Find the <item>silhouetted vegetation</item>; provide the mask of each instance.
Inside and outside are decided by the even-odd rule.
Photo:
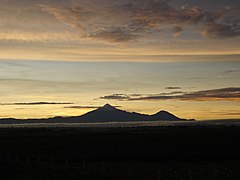
[[[124,128],[37,128],[6,128],[0,129],[0,179],[9,180],[42,180],[55,179],[59,180],[63,179],[104,180],[113,179],[120,180],[175,179],[238,179],[240,176],[240,153],[240,146],[239,142],[240,132],[240,127],[234,126],[205,126],[181,127],[170,126],[166,127],[146,127]]]

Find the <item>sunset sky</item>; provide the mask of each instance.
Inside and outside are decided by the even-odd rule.
[[[76,116],[108,103],[118,106],[122,109],[144,113],[154,113],[162,109],[167,110],[183,118],[212,119],[240,118],[240,0],[94,0],[0,0],[0,118],[10,117],[21,118],[38,118],[58,116]]]

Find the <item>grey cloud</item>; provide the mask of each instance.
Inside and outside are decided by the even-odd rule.
[[[114,27],[115,26],[108,28],[108,29],[97,32],[94,34],[89,35],[88,37],[93,38],[101,39],[106,40],[110,42],[124,42],[133,41],[137,39],[138,37],[139,36],[133,33],[129,30],[126,28],[118,27]]]
[[[175,26],[174,28],[173,26],[174,37],[176,37],[180,35],[182,31],[183,32],[184,31],[183,27],[179,26]]]
[[[75,12],[72,8],[63,7],[59,6],[56,6],[44,4],[40,4],[39,6],[42,10],[43,11],[48,13],[52,15],[58,20],[63,23],[64,23],[73,27],[79,27],[79,25],[77,21],[77,17],[74,16]]]
[[[183,94],[185,92],[181,91],[174,91],[166,93],[162,93],[159,95],[170,95]]]
[[[197,80],[201,80],[206,78],[203,77],[189,77],[188,79]]]
[[[233,113],[229,112],[231,113],[218,113],[219,115],[230,116],[240,116],[240,113],[236,112],[231,112]]]
[[[231,70],[225,71],[222,73],[226,74],[229,74],[236,73],[240,72],[240,69],[235,69],[237,70]]]
[[[101,107],[103,106],[66,106],[63,108],[70,109],[96,109]],[[117,108],[120,107],[122,106],[120,106],[113,106]]]
[[[99,108],[102,106],[66,106],[62,108],[71,109],[90,109]]]
[[[185,93],[180,96],[176,96],[176,98],[178,98],[182,100],[198,100],[207,101],[224,100],[235,100],[239,101],[240,99],[240,88],[236,88],[232,87],[234,88],[228,88],[216,89],[200,91],[193,92],[189,93]]]
[[[181,87],[171,86],[173,87],[167,87],[164,89],[172,90],[181,89]]]
[[[182,92],[164,93],[153,95],[146,95],[142,94],[142,95],[138,97],[134,97],[130,95],[122,94],[116,94],[100,97],[102,99],[112,100],[127,101],[150,101],[169,100],[173,100],[194,101],[219,101],[217,100],[226,101],[240,101],[240,88],[236,87],[231,87],[229,88],[215,89],[209,90],[199,91],[187,93],[186,92]]]
[[[103,3],[96,2],[95,4],[91,4],[91,2],[76,1],[68,7],[64,7],[44,4],[40,5],[41,9],[51,14],[58,20],[78,30],[81,38],[90,38],[102,40],[110,42],[114,42],[114,43],[131,41],[137,39],[138,36],[129,23],[128,28],[128,21],[124,14],[115,9],[114,4],[109,2],[112,5],[106,5]]]
[[[217,39],[228,38],[235,37],[240,35],[240,23],[239,25],[235,24],[229,25],[219,24],[213,23],[206,26],[203,32],[205,36],[213,38],[219,38]]]
[[[217,38],[226,38],[235,37],[240,35],[240,9],[238,8],[229,9],[223,8],[219,10],[213,11],[215,12],[205,10],[197,7],[181,9],[176,9],[170,6],[166,1],[162,0],[156,1],[152,0],[147,3],[140,9],[136,9],[134,17],[136,21],[140,20],[141,21],[147,21],[149,26],[153,27],[160,23],[170,24],[174,26],[173,29],[174,35],[177,36],[184,30],[182,26],[187,25],[187,26],[192,25],[199,25],[203,26],[203,33],[206,37]]]
[[[213,38],[227,38],[239,36],[240,30],[240,17],[239,8],[224,8],[214,11],[207,10],[197,7],[186,7],[182,9],[178,9],[170,5],[168,1],[164,0],[140,0],[136,1],[132,0],[122,0],[124,1],[117,0],[113,1],[107,0],[103,2],[93,0],[89,1],[77,0],[66,6],[60,6],[57,4],[41,4],[40,6],[42,10],[54,16],[55,18],[64,23],[71,26],[77,30],[82,38],[90,38],[102,40],[115,43],[121,43],[138,40],[140,38],[144,36],[148,33],[159,32],[161,28],[165,25],[171,26],[173,30],[172,33],[176,37],[187,28],[193,26],[199,28],[199,32],[206,37]]]
[[[23,103],[4,103],[0,104],[2,106],[11,105],[20,106],[24,105],[23,106],[27,105],[31,106],[32,105],[66,105],[73,104],[75,103],[65,102],[25,102]]]
[[[99,98],[101,99],[114,100],[121,100],[119,101],[126,100],[130,100],[131,98],[131,96],[124,94],[111,94],[113,95],[109,95],[105,96]]]
[[[140,99],[139,100],[147,96],[148,95],[140,94],[129,94],[131,95],[123,94],[113,94],[111,95],[104,96],[99,98],[101,99],[114,100],[119,100],[121,101],[128,100],[132,101],[130,100],[136,100]],[[179,91],[172,91],[174,92],[164,93],[158,94],[158,96],[164,97],[164,96],[168,97],[166,96],[171,95],[181,94],[185,92]],[[149,95],[148,97],[154,97],[156,96],[154,95]]]
[[[226,8],[216,11],[214,15],[212,15],[212,20],[204,24],[206,25],[203,28],[203,35],[207,37],[221,39],[227,38],[236,37],[240,35],[240,6],[235,6],[237,7]]]
[[[195,8],[189,9],[179,10],[172,7],[166,2],[168,1],[161,0],[157,1],[151,0],[149,0],[144,3],[140,4],[139,7],[136,7],[133,9],[134,13],[133,17],[134,17],[136,21],[140,20],[142,21],[144,20],[148,22],[150,27],[157,24],[157,23],[178,24],[195,24],[201,22],[205,17],[207,15],[205,11],[199,8]]]

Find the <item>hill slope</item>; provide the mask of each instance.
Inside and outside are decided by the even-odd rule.
[[[0,120],[0,124],[12,124],[33,123],[81,123],[112,122],[126,122],[147,121],[186,121],[186,119],[182,119],[166,111],[160,111],[157,113],[152,115],[144,114],[133,112],[129,112],[122,110],[119,109],[108,104],[105,104],[104,106],[80,116],[72,117],[57,117],[46,119],[32,119],[26,120],[10,119],[12,118],[6,119],[2,119]]]
[[[134,112],[129,112],[118,109],[108,104],[105,105],[95,110],[89,112],[81,116],[71,118],[71,121],[75,119],[76,121],[93,122],[109,122],[116,121],[120,122],[133,121],[153,121],[157,120],[174,121],[179,121],[186,120],[177,117],[174,115],[166,111],[161,111],[157,113],[152,115],[142,114]]]

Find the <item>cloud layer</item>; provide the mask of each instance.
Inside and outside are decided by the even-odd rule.
[[[101,106],[96,106],[91,105],[87,106],[66,106],[63,108],[70,109],[95,109],[103,107]],[[113,106],[117,108],[120,107],[122,106],[120,106]]]
[[[165,89],[172,90],[181,89],[181,87],[171,86],[170,87],[166,87]]]
[[[40,105],[69,105],[74,103],[66,102],[25,102],[23,103],[2,103],[0,104],[1,106],[5,106],[9,105],[12,106],[10,105],[19,106],[25,106]]]
[[[188,93],[179,91],[180,92],[161,93],[161,94],[150,95],[138,94],[138,96],[122,94],[114,94],[101,97],[99,98],[102,99],[109,100],[130,101],[151,101],[172,100],[193,101],[240,101],[240,88],[238,87],[232,87],[228,88],[216,89],[192,92]]]
[[[57,20],[70,26],[79,31],[81,38],[86,38],[102,40],[110,42],[126,42],[138,40],[145,36],[157,33],[161,34],[164,30],[170,33],[169,28],[172,28],[172,37],[177,37],[182,33],[190,28],[195,28],[198,33],[210,38],[228,38],[240,36],[240,5],[236,7],[229,7],[223,6],[219,9],[207,10],[199,7],[191,6],[193,7],[184,6],[181,8],[177,8],[170,5],[169,1],[163,0],[140,0],[136,1],[132,0],[99,1],[93,0],[88,1],[80,0],[76,0],[67,5],[54,4],[41,4],[40,6],[43,11],[53,15]]]

